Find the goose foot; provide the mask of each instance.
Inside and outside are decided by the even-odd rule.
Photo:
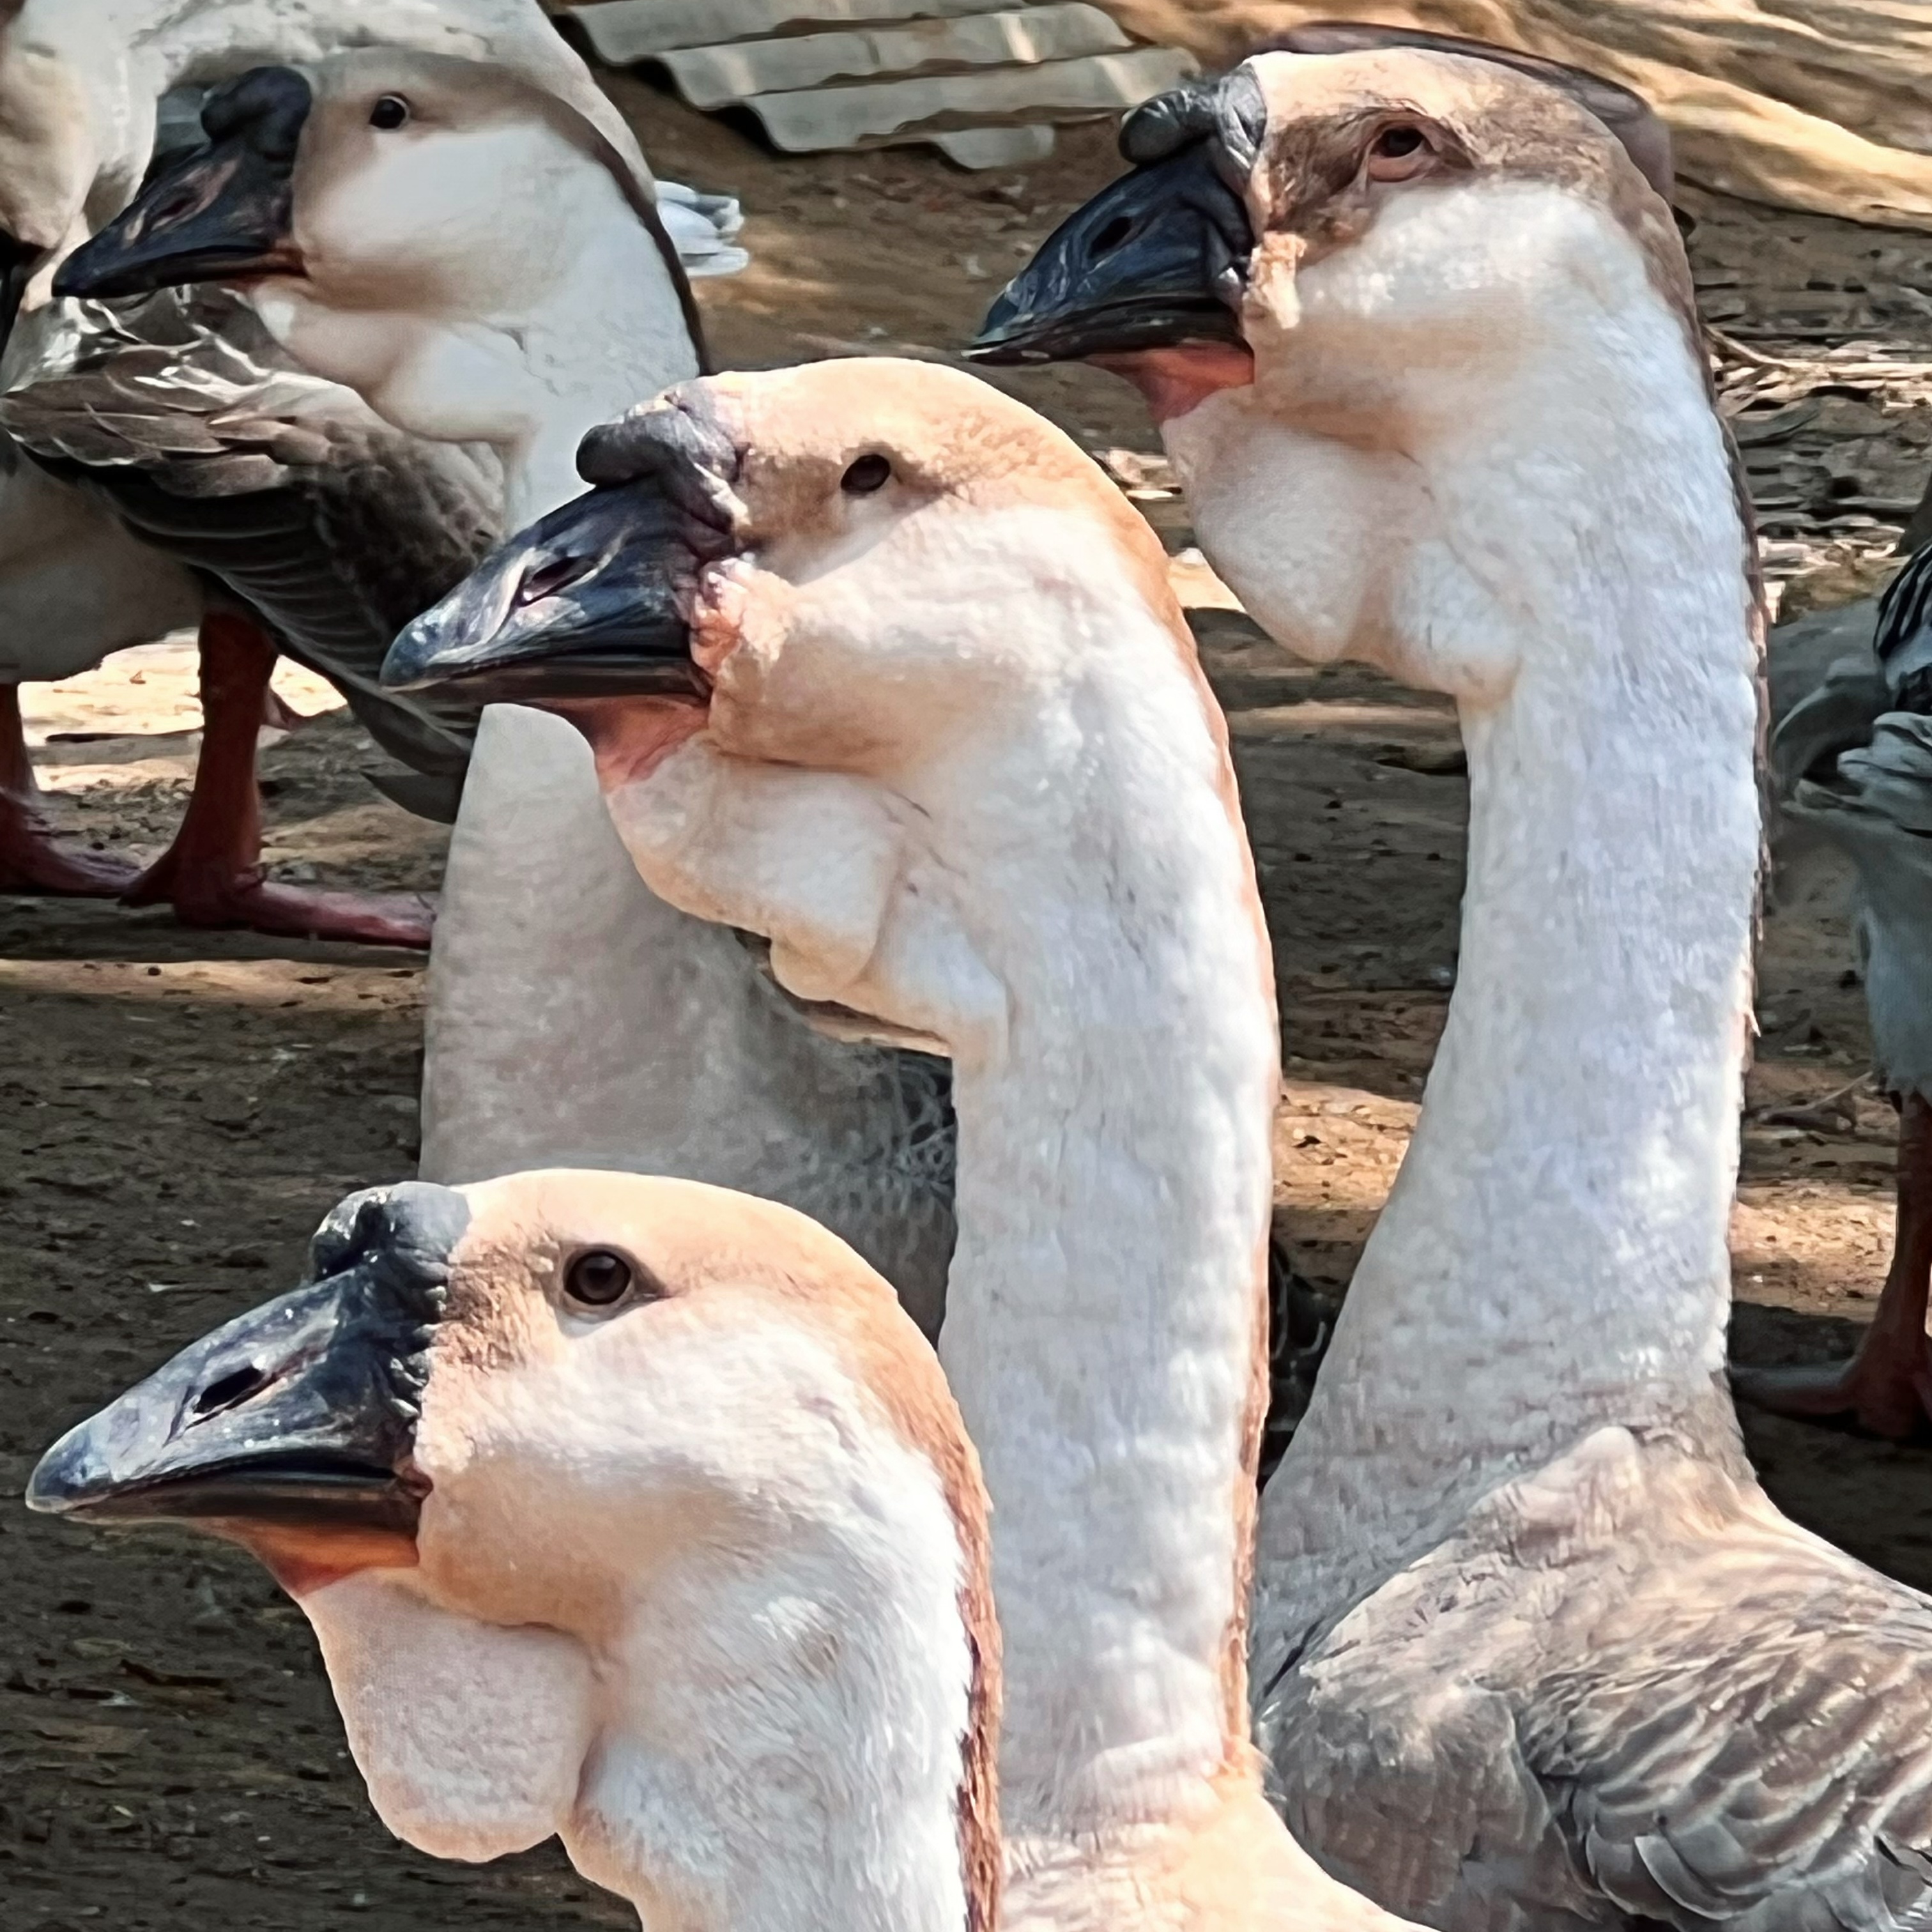
[[[136,868],[122,861],[57,840],[40,813],[16,795],[0,793],[0,893],[111,898],[122,895],[136,875]]]
[[[1854,1357],[1842,1362],[1778,1368],[1732,1368],[1730,1378],[1736,1395],[1753,1407],[1795,1419],[1844,1422],[1886,1440],[1903,1441],[1932,1428],[1932,1342],[1926,1334],[1928,1291],[1932,1289],[1932,1102],[1915,1092],[1901,1102],[1897,1158],[1897,1231],[1892,1261],[1873,1319]]]
[[[124,891],[135,876],[135,868],[125,862],[58,840],[34,801],[37,786],[22,724],[16,685],[0,684],[0,893],[112,898]]]
[[[276,656],[273,644],[253,622],[232,613],[210,612],[203,619],[200,639],[203,739],[189,805],[173,843],[160,860],[130,883],[122,880],[124,902],[131,905],[169,903],[183,925],[200,928],[243,927],[263,933],[418,948],[428,946],[433,914],[432,902],[422,895],[378,895],[319,890],[268,882],[260,862],[262,824],[255,772],[256,746]]]
[[[310,889],[268,882],[258,866],[238,869],[218,862],[182,862],[180,840],[122,895],[130,906],[167,902],[184,926],[205,928],[242,928],[270,934],[426,950],[430,944],[434,903],[428,895],[364,893]]]

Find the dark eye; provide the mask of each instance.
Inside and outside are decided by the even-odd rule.
[[[1394,123],[1382,128],[1372,141],[1366,158],[1365,172],[1370,181],[1397,182],[1418,178],[1434,166],[1438,152],[1424,130],[1412,124]]]
[[[1090,239],[1088,248],[1089,258],[1095,258],[1109,252],[1125,240],[1132,232],[1135,224],[1131,218],[1125,215],[1117,215],[1108,221]]]
[[[409,103],[400,96],[388,94],[380,98],[374,104],[369,116],[369,125],[379,130],[388,130],[403,127],[410,118],[411,111]]]
[[[565,1274],[565,1292],[572,1300],[587,1307],[608,1308],[622,1300],[637,1280],[637,1271],[633,1264],[622,1256],[609,1250],[594,1249],[578,1254],[569,1264]]]
[[[876,453],[860,457],[850,465],[841,479],[841,489],[848,494],[866,494],[877,491],[889,481],[892,473],[890,461],[884,456]]]

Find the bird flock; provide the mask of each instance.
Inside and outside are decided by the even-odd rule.
[[[1744,1457],[1724,1348],[1760,870],[1762,620],[1748,508],[1705,363],[1660,122],[1624,89],[1526,55],[1406,29],[1318,23],[1134,110],[1120,130],[1125,172],[1050,236],[980,324],[971,363],[1094,362],[1144,395],[1210,561],[1274,639],[1309,660],[1354,658],[1455,701],[1470,764],[1471,832],[1458,979],[1414,1138],[1285,1458],[1258,1482],[1269,1390],[1271,1143],[1281,1060],[1271,952],[1222,721],[1150,530],[1072,440],[968,369],[862,357],[748,373],[711,368],[689,278],[742,267],[735,203],[654,179],[629,130],[532,0],[21,0],[0,23],[0,606],[8,621],[0,886],[168,901],[185,921],[431,945],[422,1178],[350,1196],[322,1222],[300,1284],[202,1338],[48,1449],[27,1504],[82,1524],[185,1523],[251,1551],[308,1616],[375,1811],[429,1853],[487,1860],[551,1838],[655,1932],[1298,1932],[1419,1924],[1445,1932],[1898,1932],[1932,1924],[1932,1604],[1782,1518]],[[1858,859],[1880,1057],[1901,1105],[1899,1246],[1880,1318],[1856,1364],[1742,1393],[1905,1432],[1932,1398],[1924,1330],[1932,1232],[1932,990],[1924,977],[1932,568],[1911,566],[1885,604],[1877,646],[1780,723],[1780,796]],[[62,846],[35,809],[14,690],[196,622],[208,730],[182,832],[142,878]],[[377,782],[454,829],[439,905],[326,896],[262,878],[252,748],[278,652],[332,681],[393,764]]]

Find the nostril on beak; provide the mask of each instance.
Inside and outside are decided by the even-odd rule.
[[[582,556],[556,556],[535,567],[524,577],[516,594],[516,604],[520,608],[556,594],[589,574],[593,560]]]
[[[1096,258],[1118,248],[1132,233],[1135,224],[1127,215],[1117,215],[1108,222],[1092,238],[1089,245],[1090,258]]]
[[[236,1406],[258,1392],[268,1381],[265,1371],[250,1364],[216,1379],[202,1390],[194,1400],[194,1412],[199,1418],[209,1417]]]

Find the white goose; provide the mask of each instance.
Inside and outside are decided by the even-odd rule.
[[[952,1057],[959,1124],[958,1226],[940,1352],[987,1472],[1008,1690],[1001,1762],[1010,1927],[1233,1930],[1390,1924],[1315,1870],[1268,1808],[1246,1727],[1244,1642],[1256,1463],[1266,1390],[1264,1304],[1277,1048],[1270,958],[1220,718],[1198,670],[1157,541],[1067,437],[970,377],[920,363],[845,361],[687,384],[586,440],[585,474],[606,487],[549,516],[400,639],[385,675],[550,702],[586,734],[616,826],[645,879],[687,910],[769,936],[776,974],[796,994],[943,1044]]]
[[[567,1171],[521,1175],[457,1190],[412,1183],[350,1197],[316,1235],[308,1285],[214,1330],[55,1445],[32,1477],[28,1504],[85,1522],[166,1522],[213,1530],[260,1556],[314,1624],[356,1760],[385,1823],[419,1849],[454,1858],[488,1859],[556,1834],[584,1876],[631,1900],[646,1924],[712,1932],[995,1932],[1000,1838],[994,1774],[999,1654],[987,1576],[986,1504],[974,1453],[934,1360],[884,1281],[825,1232],[788,1209],[690,1183]]]
[[[374,677],[388,633],[472,561],[501,527],[500,480],[460,452],[413,446],[340,388],[296,376],[253,320],[229,299],[164,298],[131,314],[47,300],[52,278],[69,250],[131,194],[157,142],[199,139],[191,110],[202,87],[273,56],[306,58],[376,38],[502,60],[590,116],[647,194],[650,182],[627,130],[532,0],[405,0],[373,26],[368,8],[344,0],[28,0],[0,28],[0,260],[8,268],[2,322],[26,300],[5,364],[4,425],[34,454],[0,478],[0,609],[14,642],[0,676],[58,677],[202,614],[206,736],[190,811],[168,855],[146,872],[60,847],[38,814],[10,685],[0,715],[0,884],[48,891],[121,892],[136,903],[166,899],[187,921],[423,944],[426,909],[263,882],[253,771],[255,734],[278,642],[334,681],[382,746],[412,769],[385,786],[412,808],[451,816],[476,721],[385,700]],[[707,269],[730,265],[732,251],[688,190],[674,205]],[[382,561],[345,548],[343,532],[376,524],[392,533]]]
[[[1293,1828],[1332,1872],[1438,1927],[1906,1928],[1932,1914],[1932,1606],[1782,1520],[1751,1478],[1724,1387],[1727,1218],[1735,1180],[1758,848],[1756,627],[1737,496],[1709,395],[1684,262],[1665,209],[1593,120],[1561,94],[1480,59],[1408,52],[1262,58],[1127,136],[1147,165],[1084,208],[1007,295],[1001,352],[1120,354],[1150,389],[1209,555],[1270,631],[1312,657],[1360,656],[1457,700],[1471,765],[1472,825],[1460,978],[1412,1146],[1360,1264],[1308,1414],[1264,1500],[1253,1648],[1256,1713]],[[1232,244],[1202,274],[1202,202]]]
[[[300,265],[252,283],[248,299],[278,338],[308,370],[356,387],[386,419],[418,436],[490,444],[506,466],[512,516],[522,521],[578,494],[574,452],[584,430],[698,368],[698,350],[661,236],[608,140],[567,102],[503,68],[384,48],[244,76],[215,104],[224,137],[209,154],[161,176],[65,266],[62,287],[152,287],[238,267]],[[431,967],[422,1172],[458,1180],[556,1162],[680,1174],[781,1198],[826,1223],[888,1275],[929,1332],[936,1329],[951,1244],[951,1130],[944,1066],[928,1058],[821,1037],[804,1024],[735,937],[675,912],[644,887],[607,823],[589,753],[573,730],[534,712],[499,706],[484,718],[451,852]]]

